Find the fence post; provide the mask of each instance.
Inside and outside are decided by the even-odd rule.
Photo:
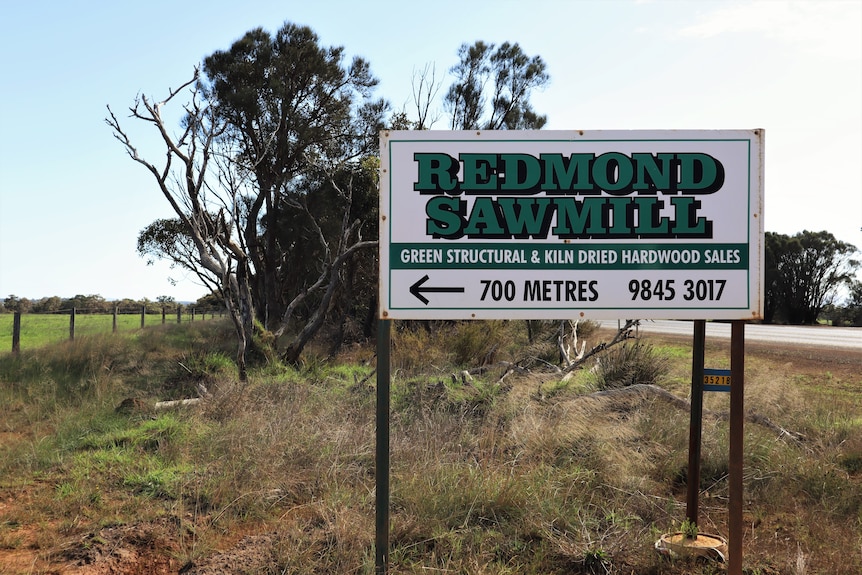
[[[70,315],[70,324],[69,328],[70,340],[74,340],[75,334],[75,326],[76,308],[72,307]]]
[[[142,304],[141,311],[141,317],[140,326],[142,330],[145,326],[145,322],[146,306]]]
[[[12,352],[17,355],[20,351],[20,337],[21,319],[21,315],[20,311],[14,311],[13,323],[12,346]]]
[[[162,324],[164,325],[166,322],[166,307],[163,305],[161,309],[161,314]]]
[[[191,322],[194,322],[195,318],[196,308],[193,307],[191,310]]]
[[[112,329],[113,333],[117,333],[118,329],[118,306],[115,305],[113,309],[113,325]]]
[[[182,311],[181,305],[178,305],[177,308],[177,322],[178,324],[181,323],[181,319]]]

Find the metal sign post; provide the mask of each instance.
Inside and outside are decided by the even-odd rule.
[[[742,575],[743,515],[743,453],[744,431],[744,366],[745,350],[744,341],[745,323],[741,321],[733,321],[731,328],[731,371],[730,408],[729,505],[728,527],[729,531],[728,545],[729,549],[728,575]]]
[[[704,357],[705,353],[705,320],[695,320],[694,325],[694,334],[692,352],[692,369],[690,423],[689,452],[687,483],[687,493],[686,518],[694,525],[698,525],[699,490],[702,430],[703,390]]]
[[[376,461],[375,465],[376,503],[375,575],[385,575],[388,569],[389,553],[390,470],[390,370],[391,320],[379,320],[378,324],[377,347],[377,386],[376,409]]]

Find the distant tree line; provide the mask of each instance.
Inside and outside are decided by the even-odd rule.
[[[74,308],[77,313],[112,313],[116,308],[122,311],[130,311],[139,312],[142,307],[146,307],[149,313],[173,312],[182,305],[171,296],[158,296],[154,302],[148,299],[135,300],[127,298],[116,300],[107,300],[99,295],[79,295],[69,298],[62,298],[58,296],[45,297],[31,300],[25,297],[19,297],[13,294],[3,299],[0,303],[0,313],[18,312],[23,313],[57,313],[68,312]],[[216,296],[210,294],[199,299],[187,307],[194,307],[199,309],[216,310],[223,308],[221,300]]]

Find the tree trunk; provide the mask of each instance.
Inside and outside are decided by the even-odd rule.
[[[288,346],[283,356],[286,361],[291,364],[297,364],[303,349],[320,328],[325,320],[331,304],[332,300],[337,288],[340,284],[338,275],[344,258],[338,258],[329,271],[329,281],[326,290],[320,303],[301,331]]]

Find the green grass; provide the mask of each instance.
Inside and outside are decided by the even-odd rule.
[[[66,314],[21,314],[20,350],[36,349],[51,343],[67,340],[70,336],[70,316]],[[75,337],[113,332],[113,314],[75,314]],[[0,314],[0,353],[12,351],[13,315],[14,314]],[[117,314],[117,331],[130,331],[140,329],[140,314]],[[145,318],[145,326],[161,325],[161,314],[147,314]]]

